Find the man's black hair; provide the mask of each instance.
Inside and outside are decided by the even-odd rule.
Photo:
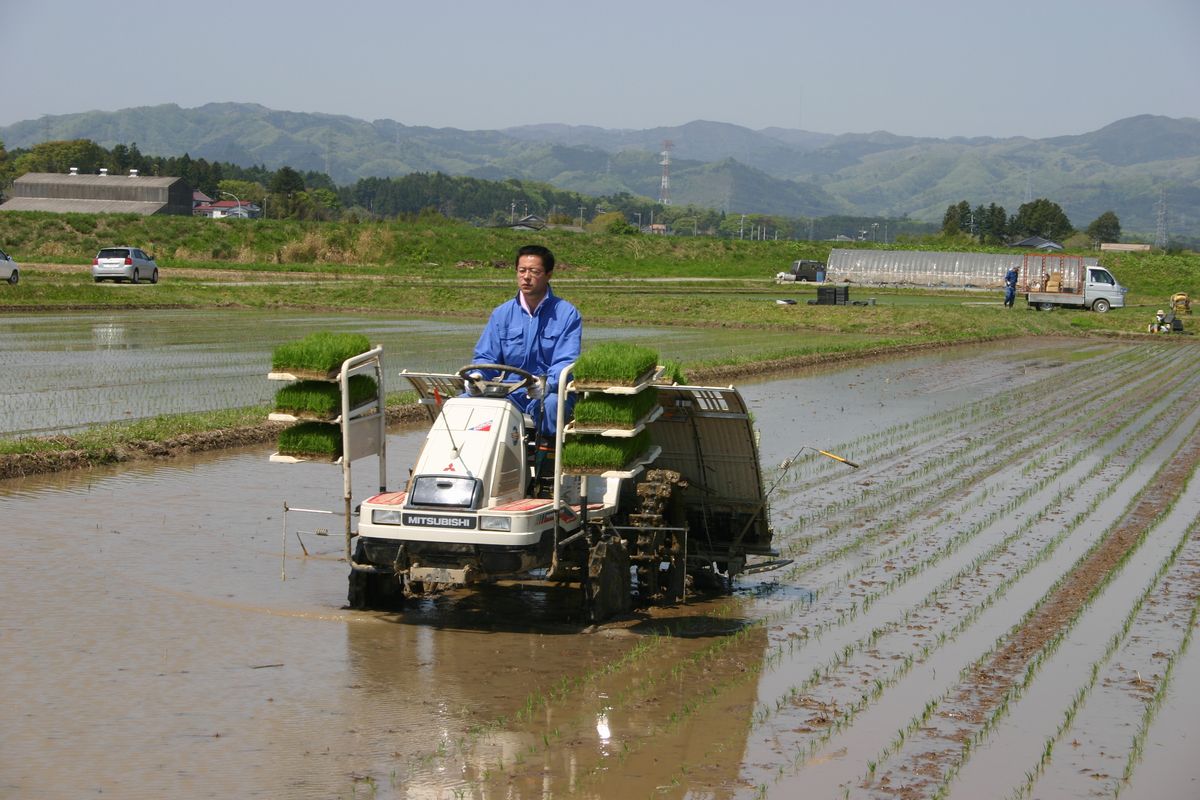
[[[555,258],[552,252],[544,246],[531,244],[523,246],[519,249],[514,263],[518,263],[521,257],[527,255],[534,255],[540,257],[544,271],[548,273],[553,271],[555,264]]]

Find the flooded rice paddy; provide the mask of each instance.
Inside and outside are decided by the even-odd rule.
[[[232,311],[216,312],[138,310],[71,314],[0,314],[0,436],[32,435],[65,431],[104,422],[140,419],[165,414],[251,406],[268,402],[279,386],[266,380],[274,347],[317,331],[360,332],[384,347],[389,379],[402,369],[455,371],[469,361],[483,321],[418,320],[338,313],[327,316],[297,313]],[[775,332],[587,327],[588,344],[619,339],[655,346],[666,360],[722,359],[746,347],[762,347],[784,342],[788,335]],[[397,381],[389,388],[408,389]]]
[[[347,611],[340,517],[283,513],[283,506],[339,509],[340,471],[326,464],[268,464],[267,448],[0,482],[0,692],[7,708],[0,726],[0,797],[593,798],[1200,797],[1197,621],[1200,599],[1200,494],[1193,481],[1200,456],[1200,352],[1191,344],[1021,341],[870,362],[742,384],[760,431],[777,546],[794,564],[741,580],[734,595],[646,611],[592,629],[582,624],[575,595],[497,588],[422,600],[401,613]],[[424,432],[396,429],[387,443],[390,483],[403,477]],[[372,492],[375,470],[355,466],[356,495]],[[861,463],[857,471],[815,454],[817,446]]]

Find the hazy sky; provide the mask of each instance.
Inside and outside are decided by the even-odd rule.
[[[775,126],[835,134],[881,130],[917,136],[1051,136],[1087,132],[1136,113],[1200,118],[1200,0],[839,0],[676,1],[474,0],[250,0],[204,3],[151,0],[0,0],[0,126],[39,116],[172,103],[188,108],[221,101],[252,102],[280,110],[341,114],[369,120],[392,117],[404,124],[477,130],[547,122],[639,129],[709,120],[759,128]]]

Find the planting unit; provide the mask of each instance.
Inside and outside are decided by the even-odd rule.
[[[735,574],[780,566],[786,562],[747,563],[752,556],[775,556],[755,437],[745,405],[736,389],[668,385],[652,367],[632,384],[570,381],[572,365],[563,370],[559,384],[559,409],[594,395],[634,397],[653,390],[657,397],[634,423],[595,427],[560,425],[553,442],[540,441],[535,425],[507,396],[517,388],[528,387],[541,378],[512,368],[487,364],[469,364],[454,374],[401,372],[430,413],[431,427],[406,484],[362,501],[349,579],[349,604],[356,609],[400,605],[405,599],[441,589],[505,580],[531,586],[580,588],[586,615],[595,622],[629,610],[636,596],[641,603],[683,601],[687,582],[727,591]],[[615,461],[573,460],[569,444],[588,441],[612,444],[621,455]]]
[[[286,540],[287,512],[343,515],[347,560],[353,536],[351,465],[353,461],[369,456],[377,456],[381,492],[386,486],[386,414],[383,372],[383,347],[378,346],[343,360],[338,368],[324,373],[324,378],[277,369],[268,374],[269,380],[295,382],[303,380],[328,383],[336,393],[339,401],[334,410],[314,420],[313,415],[274,412],[269,415],[270,420],[295,423],[281,434],[281,442],[285,441],[287,432],[309,426],[323,426],[329,429],[334,445],[329,452],[290,453],[281,451],[270,455],[271,462],[292,464],[310,460],[326,460],[340,465],[343,473],[343,506],[342,512],[290,507],[284,502],[284,531]],[[365,380],[373,383],[373,392],[364,390],[371,387]]]

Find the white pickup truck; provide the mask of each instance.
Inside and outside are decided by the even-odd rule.
[[[1029,306],[1048,311],[1056,307],[1071,307],[1089,309],[1102,314],[1112,308],[1124,307],[1127,288],[1120,284],[1110,271],[1098,265],[1087,265],[1082,257],[1062,255],[1026,255],[1018,282],[1018,291],[1024,294]]]

